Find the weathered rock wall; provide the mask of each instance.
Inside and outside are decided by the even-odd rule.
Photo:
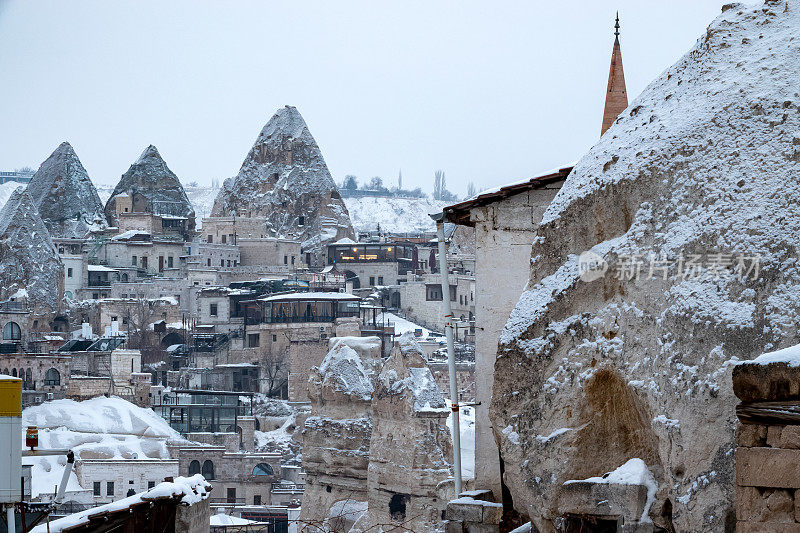
[[[103,228],[107,225],[103,209],[103,205],[93,184],[73,148],[68,142],[63,142],[42,164],[32,178],[26,189],[38,211],[52,238],[84,238],[88,231]]]
[[[20,302],[26,301],[36,315],[50,316],[58,311],[64,292],[63,266],[47,229],[29,195],[25,190],[18,189],[11,196],[0,213],[0,301],[5,301],[13,297]]]
[[[364,365],[362,356],[349,345],[359,338],[352,337],[343,339],[331,338],[331,348],[318,368],[312,369],[308,382],[309,396],[312,406],[311,416],[306,419],[303,432],[303,466],[306,472],[306,482],[301,513],[301,523],[309,529],[321,528],[335,503],[343,501],[367,502],[367,473],[372,425],[371,412],[374,373],[368,370],[373,364]]]
[[[376,526],[414,531],[429,531],[441,522],[441,514],[447,504],[438,497],[437,486],[443,481],[452,477],[452,447],[445,421],[449,411],[430,371],[427,367],[421,349],[410,335],[404,335],[381,370],[372,401],[373,426],[370,444],[370,456],[368,478],[368,512],[355,526],[354,531],[364,531]]]
[[[800,200],[800,93],[800,3],[788,2],[769,1],[760,7],[727,6],[690,52],[648,86],[577,165],[546,212],[533,247],[531,277],[500,338],[491,414],[504,465],[504,481],[518,511],[529,515],[538,529],[547,531],[558,512],[556,504],[563,482],[610,472],[634,457],[645,461],[659,485],[649,516],[661,527],[687,531],[719,531],[733,527],[734,397],[729,383],[733,363],[797,340],[800,311],[800,270],[797,263],[800,216],[792,206]],[[600,267],[587,273],[590,259]]]

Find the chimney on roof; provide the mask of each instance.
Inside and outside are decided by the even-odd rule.
[[[628,104],[619,38],[619,17],[617,12],[615,23],[615,39],[613,47],[603,116],[601,132],[601,136],[611,126],[622,111],[627,108]]]

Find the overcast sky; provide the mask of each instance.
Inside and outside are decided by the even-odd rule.
[[[181,181],[205,183],[234,176],[264,123],[283,105],[296,105],[319,144],[335,180],[352,173],[363,180],[378,175],[393,186],[401,168],[405,186],[421,186],[429,192],[435,169],[445,169],[449,188],[462,197],[470,180],[480,189],[520,179],[576,160],[598,139],[612,46],[614,12],[620,9],[623,62],[630,101],[654,78],[684,54],[720,11],[723,0],[517,1],[402,1],[149,2],[0,0],[0,171],[27,165],[37,168],[63,139],[71,142],[95,183],[113,185],[148,144],[154,144]]]

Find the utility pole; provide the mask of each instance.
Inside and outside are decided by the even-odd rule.
[[[453,457],[455,481],[455,496],[457,499],[462,491],[461,449],[460,440],[459,399],[457,386],[453,331],[454,325],[450,299],[450,290],[448,274],[445,236],[444,229],[444,212],[430,216],[437,222],[437,236],[442,292],[443,309],[445,321],[445,329],[447,344],[449,378],[451,405],[453,420]]]

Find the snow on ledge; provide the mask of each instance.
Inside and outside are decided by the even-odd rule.
[[[800,366],[800,345],[797,345],[772,352],[765,353],[752,360],[739,362],[738,365],[768,365],[772,363],[784,363],[791,367],[796,367]]]
[[[644,461],[638,458],[632,458],[622,465],[613,471],[597,477],[592,477],[581,480],[569,480],[564,482],[564,485],[576,483],[615,484],[628,485],[641,485],[647,487],[647,499],[640,522],[651,522],[648,514],[654,500],[657,489],[657,484],[654,477],[644,462]]]
[[[132,496],[67,516],[46,524],[42,524],[34,528],[30,533],[59,533],[66,529],[87,523],[92,516],[104,513],[117,511],[128,508],[138,503],[163,499],[178,499],[181,505],[192,505],[208,498],[211,490],[211,486],[200,473],[189,477],[178,477],[172,482],[162,482],[145,492],[136,494]]]

